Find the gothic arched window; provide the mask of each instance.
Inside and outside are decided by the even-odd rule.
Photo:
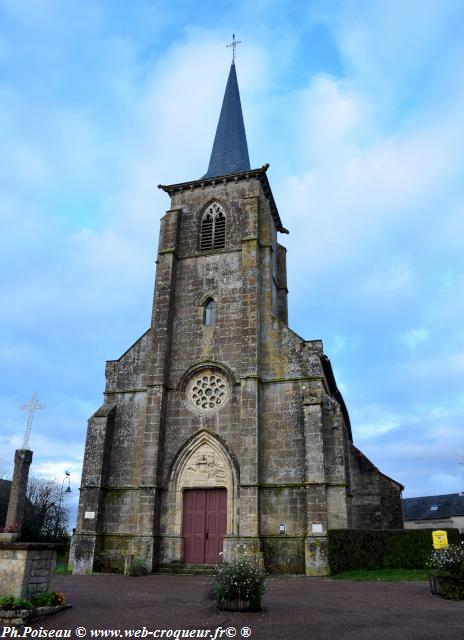
[[[208,207],[203,216],[201,224],[200,251],[224,248],[225,246],[225,221],[226,223],[225,213],[223,207],[217,203],[213,203]]]
[[[203,324],[206,326],[210,326],[215,323],[216,315],[216,305],[215,301],[210,297],[205,303],[203,309]]]

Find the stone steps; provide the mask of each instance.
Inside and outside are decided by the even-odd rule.
[[[199,564],[170,563],[172,564],[162,565],[153,570],[155,574],[170,574],[193,575],[213,575],[215,565]]]

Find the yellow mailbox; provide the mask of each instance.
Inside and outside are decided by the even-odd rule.
[[[433,543],[434,548],[437,549],[445,548],[448,546],[447,531],[437,530],[436,531],[432,531]]]

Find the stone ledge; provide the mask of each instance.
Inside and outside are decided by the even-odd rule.
[[[21,626],[27,623],[38,621],[40,618],[57,613],[72,606],[71,604],[66,604],[62,605],[37,607],[32,609],[8,610],[0,609],[0,624],[5,626]]]
[[[56,559],[56,549],[62,546],[46,543],[15,543],[17,544],[0,545],[0,595],[27,598],[40,591],[47,591],[49,583],[53,575]]]
[[[43,551],[56,551],[63,550],[64,545],[60,543],[46,543],[26,542],[4,543],[0,542],[0,551],[5,550],[12,550]]]

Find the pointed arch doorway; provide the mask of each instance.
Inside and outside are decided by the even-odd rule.
[[[164,565],[172,562],[190,564],[214,564],[222,560],[221,553],[225,536],[236,535],[238,524],[238,466],[228,450],[217,435],[203,429],[189,440],[179,451],[170,470],[170,478],[163,511],[165,519],[165,534],[161,543],[160,561]]]
[[[194,489],[185,489],[183,493],[183,529],[184,551],[184,564],[216,564],[222,561],[223,542],[227,529],[227,492],[225,488],[196,488]]]

